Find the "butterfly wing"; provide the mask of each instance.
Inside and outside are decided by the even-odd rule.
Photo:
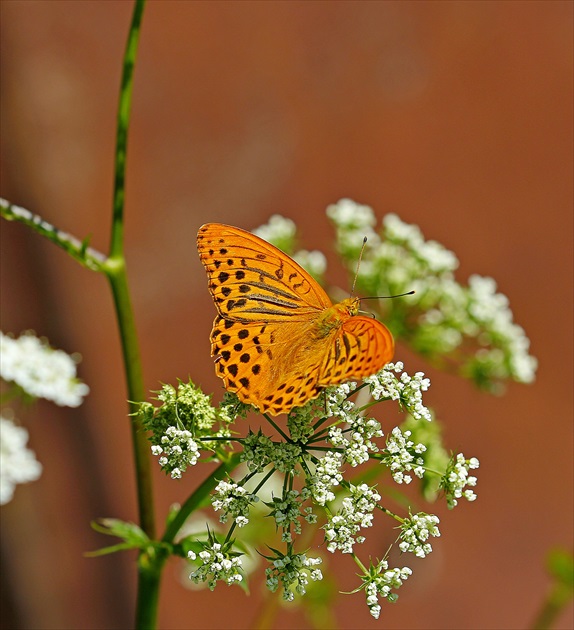
[[[302,267],[277,248],[257,236],[238,228],[216,223],[204,224],[199,230],[197,240],[200,258],[208,274],[210,292],[220,316],[230,320],[244,322],[265,322],[306,321],[319,311],[331,306],[331,302],[323,289]]]
[[[334,334],[328,345],[321,369],[317,385],[322,388],[352,380],[358,380],[376,373],[387,363],[392,360],[394,353],[394,341],[391,333],[383,324],[376,319],[362,316],[353,316],[345,320],[340,328]]]
[[[273,415],[289,412],[292,407],[300,406],[319,395],[320,389],[317,384],[321,364],[310,350],[308,336],[296,334],[293,323],[289,322],[283,326],[270,325],[260,322],[242,322],[226,319],[218,315],[215,319],[211,335],[212,355],[216,357],[216,372],[224,381],[226,390],[236,393],[242,402],[254,405],[263,413],[267,412]]]

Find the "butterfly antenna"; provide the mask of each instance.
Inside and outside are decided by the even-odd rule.
[[[359,270],[362,258],[367,241],[367,237],[365,236],[363,240],[363,242],[359,255],[356,270],[354,279],[350,296],[351,298],[353,295],[355,290],[355,286],[357,281]]]
[[[415,290],[411,290],[411,291],[399,294],[388,296],[372,296],[358,298],[362,301],[364,300],[377,299],[388,299],[401,297],[409,295],[415,294]]]

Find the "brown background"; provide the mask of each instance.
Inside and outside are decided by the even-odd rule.
[[[480,458],[478,501],[447,514],[440,506],[442,536],[428,560],[408,563],[416,569],[394,606],[384,604],[380,622],[370,619],[362,595],[340,596],[334,609],[342,628],[526,628],[550,586],[543,562],[549,548],[572,541],[572,308],[572,2],[188,2],[154,1],[146,7],[136,75],[127,175],[126,244],[133,299],[142,346],[147,389],[190,376],[218,398],[222,387],[214,375],[207,341],[213,310],[195,248],[196,229],[207,220],[227,222],[250,229],[277,212],[297,220],[305,247],[328,249],[333,237],[323,209],[345,195],[373,206],[379,217],[392,210],[456,252],[461,261],[458,277],[463,283],[472,272],[496,277],[541,364],[535,386],[511,386],[502,399],[480,394],[465,382],[431,371],[402,347],[398,352],[410,371],[423,367],[434,381],[426,399],[444,419],[448,446]],[[60,409],[42,402],[24,420],[45,471],[40,481],[17,489],[14,501],[2,509],[3,613],[5,628],[128,628],[132,622],[134,582],[133,555],[90,560],[81,554],[109,542],[90,530],[88,521],[104,515],[136,519],[130,440],[117,330],[105,278],[84,270],[51,244],[21,226],[2,222],[2,330],[16,333],[32,327],[55,345],[84,355],[80,371],[92,392],[80,410]],[[2,194],[81,238],[91,233],[94,247],[108,250],[116,103],[122,57],[132,2],[3,1],[2,14]],[[261,582],[254,581],[251,597],[223,585],[214,592],[189,593],[178,583],[179,566],[174,562],[166,570],[159,615],[162,628],[248,628],[261,613]],[[170,503],[183,499],[202,477],[196,470],[177,485],[156,472],[157,511],[160,523]],[[346,558],[330,565],[344,591],[356,586],[354,565]],[[381,520],[365,552],[381,555],[390,539],[390,523]],[[309,627],[303,614],[281,611],[277,628]],[[331,255],[330,280],[345,285],[346,278]],[[571,608],[560,619],[561,629],[574,625]]]

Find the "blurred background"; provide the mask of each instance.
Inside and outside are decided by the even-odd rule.
[[[480,458],[478,499],[447,514],[443,504],[428,508],[441,516],[441,536],[427,560],[407,563],[415,570],[395,605],[384,604],[379,622],[370,619],[363,594],[341,595],[331,609],[341,628],[528,628],[550,588],[544,559],[551,546],[572,546],[572,331],[573,3],[567,2],[185,2],[164,0],[146,6],[136,70],[127,168],[126,245],[133,300],[142,347],[146,388],[189,376],[219,401],[223,389],[213,370],[208,338],[214,311],[195,246],[196,229],[207,220],[253,229],[278,212],[298,222],[302,246],[328,253],[330,283],[349,286],[332,250],[333,231],[323,210],[344,196],[372,206],[379,217],[391,211],[456,252],[461,262],[457,278],[464,284],[471,273],[494,276],[530,339],[540,367],[534,386],[511,385],[503,398],[479,393],[468,383],[432,370],[405,348],[397,348],[410,373],[422,368],[433,380],[425,400],[443,419],[447,447]],[[89,521],[102,516],[137,519],[129,425],[119,343],[110,293],[104,277],[85,270],[57,248],[23,226],[1,222],[1,329],[7,333],[33,329],[57,347],[84,356],[79,372],[92,391],[80,409],[61,409],[42,401],[23,420],[45,472],[39,481],[17,488],[13,501],[2,508],[2,623],[5,628],[130,628],[133,622],[134,553],[90,559],[82,554],[111,542],[90,529]],[[21,1],[1,2],[2,139],[1,156],[2,195],[104,251],[108,249],[118,87],[132,1]],[[236,587],[191,593],[180,584],[181,565],[174,561],[166,568],[160,603],[160,628],[246,628],[263,623],[262,578],[253,580],[249,597]],[[154,461],[158,526],[171,503],[183,500],[204,476],[200,468],[177,483],[165,478]],[[382,555],[393,537],[388,520],[380,518],[362,554]],[[329,559],[329,570],[342,591],[357,586],[351,559]],[[280,608],[274,628],[308,628],[311,622],[299,608]],[[559,619],[560,629],[574,626],[571,606]]]

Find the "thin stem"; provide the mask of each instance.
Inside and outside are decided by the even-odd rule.
[[[155,528],[153,508],[150,453],[143,426],[137,411],[137,403],[145,400],[139,345],[129,291],[123,249],[123,215],[127,137],[133,81],[133,72],[142,16],[145,0],[136,0],[123,63],[123,70],[118,109],[115,177],[111,243],[110,248],[110,256],[102,267],[110,283],[113,295],[121,340],[129,402],[129,411],[132,418],[132,437],[135,461],[140,526],[151,539],[155,537]]]
[[[102,267],[106,260],[106,256],[102,253],[92,248],[87,245],[88,239],[81,241],[75,237],[67,233],[60,230],[37,215],[22,207],[15,205],[4,199],[0,198],[0,216],[9,221],[17,221],[26,225],[47,238],[65,251],[82,265],[90,269],[97,271],[101,271]]]
[[[128,131],[130,116],[134,69],[143,11],[146,0],[136,0],[123,62],[123,68],[119,98],[117,121],[115,162],[115,172],[111,242],[110,243],[110,257],[118,256],[123,257],[123,246],[124,226],[123,222],[125,191],[125,179]]]

